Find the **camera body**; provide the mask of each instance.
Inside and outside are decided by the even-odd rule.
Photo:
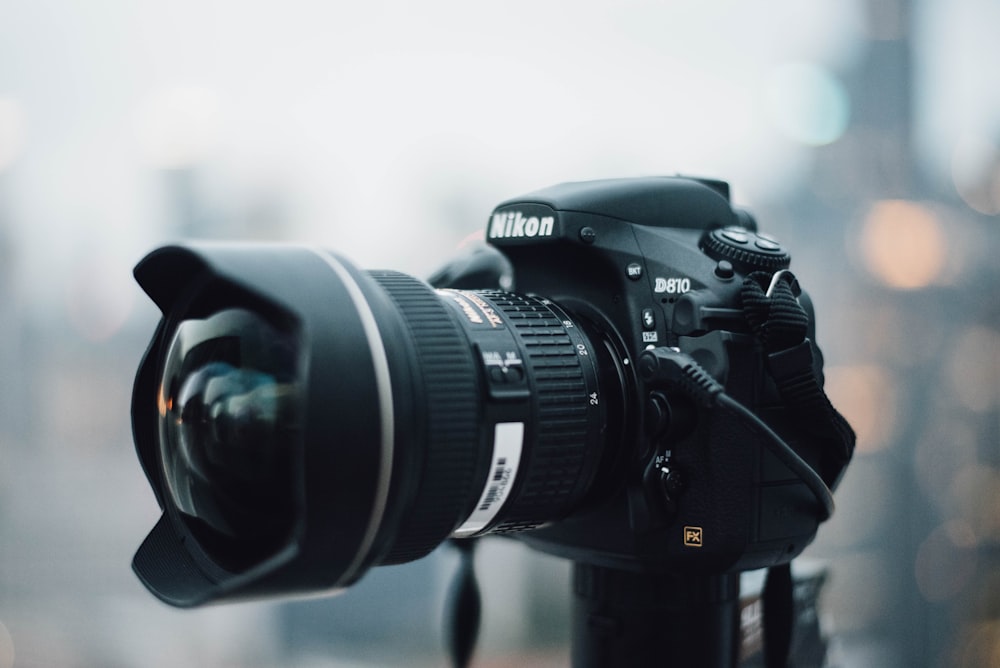
[[[486,239],[511,261],[516,292],[544,295],[603,333],[626,389],[624,400],[606,419],[608,445],[590,501],[559,522],[516,535],[534,548],[583,563],[650,572],[724,573],[766,567],[792,560],[814,537],[819,523],[813,497],[801,480],[772,455],[755,434],[728,413],[703,406],[638,372],[636,361],[650,347],[668,346],[691,356],[725,387],[725,391],[777,429],[807,462],[818,463],[817,445],[797,437],[767,371],[760,345],[750,333],[739,298],[743,278],[753,271],[776,272],[789,266],[789,254],[774,238],[759,234],[750,214],[731,208],[727,184],[719,181],[665,177],[564,184],[501,203],[490,217]],[[799,299],[809,316],[815,374],[821,374],[821,355],[813,342],[812,307],[804,293]]]
[[[833,507],[828,493],[849,459],[854,437],[822,393],[822,368],[808,297],[780,281],[791,258],[775,239],[758,233],[752,216],[731,206],[726,183],[701,179],[654,177],[563,184],[502,203],[489,217],[486,237],[497,253],[426,283],[395,271],[364,271],[325,249],[269,244],[185,244],[156,249],[136,266],[135,278],[164,314],[136,375],[131,404],[135,450],[164,514],[136,553],[132,568],[151,591],[170,605],[186,607],[216,601],[336,592],[354,583],[372,567],[420,559],[445,540],[506,532],[541,550],[593,566],[650,573],[724,574],[787,563],[805,548]],[[777,320],[793,314],[801,326],[791,357],[766,345],[744,295],[753,281],[772,278],[783,296]],[[694,391],[708,384],[735,404],[725,410]],[[690,361],[679,384],[666,369],[676,354]],[[502,268],[512,269],[513,291],[501,290]]]

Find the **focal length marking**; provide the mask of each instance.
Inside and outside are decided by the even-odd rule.
[[[495,212],[492,217],[488,236],[493,239],[506,238],[523,238],[548,237],[553,235],[554,227],[554,216],[524,216],[521,211]]]
[[[490,304],[473,292],[448,289],[440,289],[436,292],[457,304],[469,323],[479,326],[488,324],[493,329],[504,327],[503,321]]]

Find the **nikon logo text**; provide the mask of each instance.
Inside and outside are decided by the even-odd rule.
[[[519,211],[506,212],[496,213],[492,216],[489,232],[489,237],[495,239],[501,238],[542,237],[552,236],[554,225],[554,216],[536,217],[526,217]]]

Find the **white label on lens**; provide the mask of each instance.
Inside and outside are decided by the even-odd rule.
[[[493,456],[491,469],[483,491],[473,512],[462,525],[451,535],[458,538],[469,537],[483,530],[495,517],[504,504],[512,488],[517,473],[523,445],[524,423],[520,422],[495,424]]]

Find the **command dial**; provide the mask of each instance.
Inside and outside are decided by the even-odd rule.
[[[713,259],[729,261],[739,272],[746,274],[756,270],[775,271],[789,267],[790,255],[775,238],[740,227],[724,227],[706,231],[701,240],[700,248]]]

